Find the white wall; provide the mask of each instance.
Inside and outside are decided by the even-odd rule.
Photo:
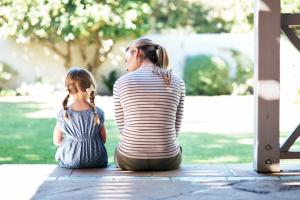
[[[232,48],[239,50],[253,58],[253,36],[250,32],[249,34],[192,34],[188,35],[184,34],[152,35],[145,35],[156,42],[166,47],[170,58],[170,63],[175,73],[181,75],[186,57],[190,55],[201,54],[209,54],[218,55],[226,59],[230,62],[231,58],[222,50]],[[36,77],[42,76],[43,80],[55,85],[62,86],[64,77],[66,71],[63,66],[63,61],[55,54],[47,48],[43,47],[38,44],[17,44],[10,40],[0,40],[0,61],[4,61],[19,71],[20,77],[12,83],[12,86],[18,87],[22,81],[33,82]],[[281,39],[281,91],[284,96],[295,96],[297,89],[300,85],[300,54],[283,36]],[[122,41],[116,45],[110,57],[97,72],[95,75],[101,81],[101,75],[107,75],[112,69],[118,69],[121,74],[125,73],[124,62],[124,49],[130,41]],[[80,57],[78,52],[74,52],[74,57]],[[99,88],[105,87],[100,83]]]
[[[63,62],[58,56],[46,48],[36,44],[17,44],[11,40],[0,40],[0,62],[4,62],[6,63],[18,71],[19,75],[17,79],[13,81],[12,86],[15,87],[19,86],[22,81],[30,82],[34,82],[35,78],[42,76],[45,81],[50,83],[55,84],[63,80],[62,74],[64,73]]]

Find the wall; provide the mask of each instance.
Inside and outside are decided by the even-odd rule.
[[[188,35],[184,34],[150,35],[145,36],[152,39],[156,42],[166,47],[170,58],[170,63],[175,73],[181,75],[186,57],[190,55],[203,54],[211,54],[218,55],[232,63],[231,57],[224,53],[224,49],[228,49],[233,48],[239,50],[253,58],[253,36],[250,32],[249,34],[192,34]],[[17,44],[11,40],[0,40],[0,60],[5,62],[19,71],[19,75],[18,79],[13,81],[12,86],[17,88],[22,81],[32,83],[37,77],[41,76],[43,80],[54,85],[59,88],[62,88],[63,81],[66,70],[63,66],[63,60],[47,48],[37,44]],[[282,94],[286,96],[295,96],[297,93],[297,89],[300,85],[300,54],[283,36],[281,39],[281,72]],[[95,75],[100,82],[99,87],[102,90],[106,90],[100,80],[102,75],[106,76],[112,69],[117,69],[121,75],[125,73],[124,60],[124,52],[125,48],[130,41],[123,41],[117,43],[112,52],[109,59],[100,68]],[[81,65],[79,52],[74,50],[74,57],[78,58],[76,63],[77,67]]]

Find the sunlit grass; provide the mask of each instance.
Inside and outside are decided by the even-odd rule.
[[[56,122],[55,118],[31,118],[27,114],[41,111],[43,107],[42,104],[32,103],[0,103],[1,112],[0,117],[1,124],[0,129],[0,163],[55,163],[54,157],[56,149],[52,142],[52,134],[53,128]],[[198,163],[245,163],[252,162],[252,142],[253,144],[252,134],[231,134],[191,133],[180,133],[178,140],[183,149],[183,164]],[[106,120],[107,138],[106,146],[109,156],[109,162],[112,163],[114,151],[119,139],[119,133],[114,120]],[[300,149],[300,143],[298,142],[292,149]],[[283,134],[284,138],[288,134]]]

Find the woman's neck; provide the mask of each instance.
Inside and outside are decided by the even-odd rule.
[[[144,59],[141,63],[140,67],[153,67],[154,65],[152,62],[147,59],[145,61]]]

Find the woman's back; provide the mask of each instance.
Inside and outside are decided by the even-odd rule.
[[[170,85],[164,83],[163,78],[154,73],[152,67],[142,66],[137,70],[121,77],[116,83],[114,88],[116,111],[116,117],[119,127],[122,127],[120,141],[118,150],[126,156],[141,159],[152,159],[167,158],[175,156],[180,152],[180,148],[176,141],[176,137],[178,133],[182,117],[183,109],[184,83],[179,77],[172,75]]]

